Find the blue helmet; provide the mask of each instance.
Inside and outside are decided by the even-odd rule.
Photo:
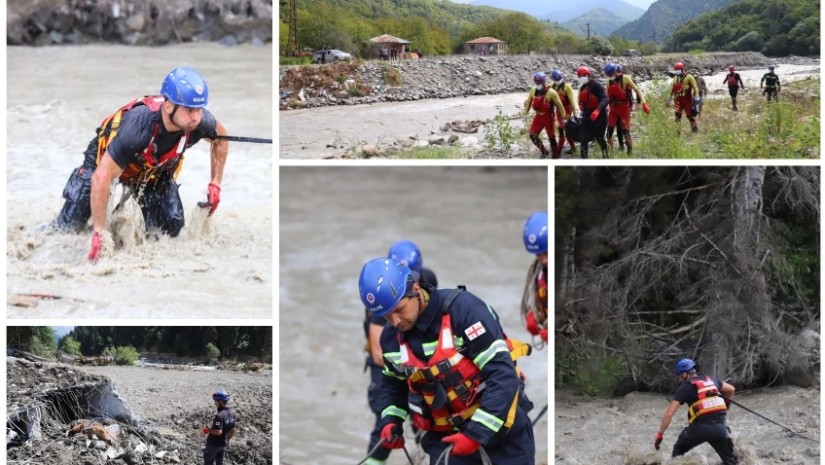
[[[219,390],[212,395],[213,400],[223,401],[224,402],[228,402],[230,398],[230,396],[227,392],[223,390]]]
[[[179,67],[172,70],[165,78],[162,84],[160,93],[168,100],[177,105],[192,108],[202,108],[206,106],[208,102],[208,88],[206,83],[202,76],[195,70],[189,67]]]
[[[614,63],[610,62],[604,66],[604,72],[606,76],[613,76],[618,71],[618,67],[619,66]]]
[[[423,266],[423,260],[420,250],[416,244],[408,240],[401,240],[394,243],[389,249],[387,257],[395,260],[407,266],[413,271],[420,272]]]
[[[683,358],[677,362],[674,368],[674,372],[677,376],[685,372],[689,372],[696,367],[696,363],[692,360],[688,358]]]
[[[548,219],[547,212],[543,211],[539,211],[532,214],[525,223],[523,234],[523,239],[526,250],[531,253],[538,254],[547,253],[548,223]]]
[[[554,69],[551,74],[551,79],[555,81],[560,81],[564,78],[564,74],[559,70],[558,69]]]
[[[616,64],[616,71],[617,73],[621,73],[622,71],[622,66],[620,64]]]
[[[414,279],[410,267],[392,258],[376,258],[365,263],[359,277],[359,293],[363,304],[373,317],[381,317],[393,310],[403,298],[416,295],[412,290]]]
[[[542,84],[546,82],[546,75],[544,72],[538,71],[540,72],[535,73],[533,77],[534,83],[538,84]]]

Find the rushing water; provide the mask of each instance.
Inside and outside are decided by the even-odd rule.
[[[94,45],[78,47],[8,48],[7,165],[7,283],[10,300],[20,301],[19,294],[43,294],[62,297],[56,300],[21,299],[37,305],[31,308],[8,305],[7,312],[11,318],[75,317],[116,318],[226,318],[230,309],[232,318],[269,318],[272,314],[272,147],[268,144],[231,143],[224,173],[220,208],[209,220],[195,204],[205,199],[209,175],[209,143],[201,142],[187,152],[186,163],[178,179],[188,224],[179,237],[144,241],[142,233],[94,266],[85,260],[90,246],[90,231],[77,234],[43,234],[36,227],[52,220],[62,206],[62,191],[71,170],[82,163],[82,154],[102,119],[133,98],[158,93],[163,77],[174,67],[188,65],[200,70],[209,85],[210,97],[208,108],[233,136],[272,137],[272,47],[224,47],[213,43],[161,47],[137,47]],[[123,219],[126,227],[137,227],[140,210],[128,209]]]
[[[547,169],[543,167],[505,168],[451,167],[280,167],[279,319],[280,387],[280,463],[289,465],[338,464],[354,465],[366,455],[368,438],[374,418],[367,403],[368,374],[363,372],[364,360],[363,309],[358,295],[357,278],[364,261],[386,254],[392,242],[406,237],[421,247],[424,265],[435,270],[441,288],[463,284],[496,309],[510,338],[530,340],[519,318],[519,305],[527,271],[534,258],[523,249],[522,238],[523,223],[533,211],[547,209]],[[527,375],[527,392],[537,408],[529,414],[533,419],[547,402],[548,354],[546,348],[518,361]],[[548,420],[546,416],[536,425],[537,464],[548,462]],[[408,464],[402,452],[393,452],[389,464]]]

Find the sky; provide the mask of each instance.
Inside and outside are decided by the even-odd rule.
[[[650,5],[657,0],[623,0],[626,2],[633,5],[646,10]],[[457,3],[471,3],[473,0],[451,0],[452,2]],[[549,3],[551,1],[545,0]]]

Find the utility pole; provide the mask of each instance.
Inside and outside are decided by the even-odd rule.
[[[287,56],[297,56],[299,51],[297,21],[297,11],[296,4],[297,0],[289,0],[289,29],[287,45]]]
[[[586,29],[586,35],[588,42],[590,39],[590,23],[585,23]]]

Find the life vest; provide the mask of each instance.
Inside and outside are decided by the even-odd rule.
[[[619,76],[614,80],[608,82],[607,91],[609,102],[611,105],[620,104],[624,104],[632,101],[632,90],[625,83],[624,76]]]
[[[537,113],[542,114],[546,114],[551,108],[551,102],[547,101],[546,95],[549,89],[548,87],[545,87],[540,91],[533,89],[534,95],[532,101],[531,106]]]
[[[130,162],[119,177],[121,183],[142,183],[158,179],[163,174],[171,174],[172,178],[176,178],[183,165],[183,153],[189,138],[189,132],[182,132],[176,144],[167,152],[155,158],[156,145],[154,141],[160,132],[162,120],[152,127],[152,134],[150,140],[142,154],[143,163]],[[136,99],[123,106],[112,115],[102,121],[98,135],[98,145],[96,163],[99,163],[109,144],[116,136],[124,113],[138,106],[145,105],[153,112],[158,112],[165,99],[161,96],[146,96],[140,99]]]
[[[548,292],[547,277],[544,269],[541,269],[536,280],[536,305],[537,321],[546,328],[548,312]]]
[[[728,75],[727,84],[730,86],[738,86],[738,80],[736,79],[736,75],[732,73]]]
[[[689,424],[696,420],[696,418],[707,414],[719,412],[725,412],[727,409],[724,399],[721,395],[716,385],[708,375],[702,378],[698,377],[688,381],[696,387],[698,400],[689,406],[688,413],[688,420]]]
[[[568,114],[572,112],[572,103],[568,97],[565,91],[565,87],[566,83],[562,81],[562,83],[558,85],[554,84],[551,84],[551,88],[556,91],[563,106]]]
[[[687,73],[681,76],[676,76],[672,88],[672,93],[679,97],[686,96],[692,96],[693,91],[691,86],[682,84],[690,74]]]
[[[406,376],[409,390],[408,401],[414,425],[425,431],[451,432],[458,429],[470,419],[478,408],[480,403],[480,394],[484,387],[484,381],[479,369],[471,359],[464,357],[456,348],[456,343],[462,340],[454,336],[452,329],[451,318],[448,310],[453,301],[465,289],[459,288],[446,298],[442,306],[442,317],[438,341],[435,351],[426,363],[417,358],[407,342],[403,340],[402,333],[398,334],[400,350],[400,369]],[[531,347],[527,344],[504,337],[514,361],[522,356],[531,354]],[[514,422],[520,393],[516,391],[503,427],[510,428]],[[518,366],[516,370],[520,377]]]
[[[580,106],[583,111],[588,111],[595,110],[599,105],[600,101],[593,93],[589,88],[589,84],[585,84],[580,90],[579,98],[579,102]]]

